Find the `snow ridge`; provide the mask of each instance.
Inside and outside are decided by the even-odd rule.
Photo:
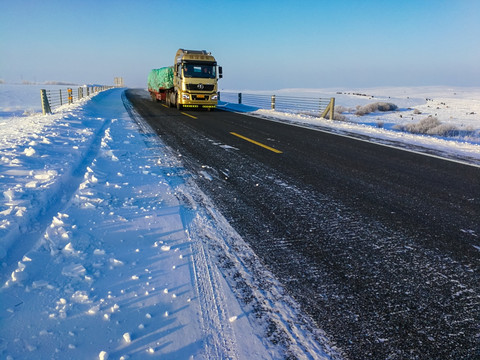
[[[206,353],[207,358],[219,358],[238,359],[234,334],[226,313],[225,301],[220,284],[220,275],[218,269],[214,266],[209,253],[206,249],[200,238],[192,231],[187,230],[187,236],[192,242],[193,255],[192,256],[192,271],[196,285],[197,296],[200,300],[202,329],[204,333],[208,334],[206,346]],[[188,228],[193,230],[187,221],[185,224]]]
[[[10,153],[8,158],[2,157],[7,174],[19,181],[10,188],[3,190],[4,196],[10,200],[6,205],[10,208],[1,212],[5,215],[10,215],[3,220],[0,229],[2,240],[0,244],[0,258],[10,255],[5,259],[8,269],[20,259],[23,253],[32,246],[39,228],[46,228],[50,220],[71,196],[81,182],[84,171],[87,165],[99,150],[101,138],[109,121],[102,118],[96,118],[83,121],[77,118],[73,110],[86,101],[82,101],[63,113],[51,116],[50,122],[34,130],[43,135],[30,134],[36,140],[41,137],[41,141],[28,139],[22,139],[10,145],[14,148],[28,146],[23,152]],[[62,148],[57,148],[57,153],[52,154],[49,149],[61,141],[67,141],[69,145]],[[25,164],[34,170],[24,171],[14,169]],[[44,158],[44,161],[36,162],[36,158]],[[57,136],[61,133],[66,134],[64,138]]]

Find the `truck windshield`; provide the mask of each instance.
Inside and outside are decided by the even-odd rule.
[[[183,72],[185,77],[204,78],[216,78],[216,66],[209,64],[195,64],[187,63],[183,65]]]

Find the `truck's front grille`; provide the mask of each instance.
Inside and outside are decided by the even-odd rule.
[[[191,97],[192,95],[192,100],[209,100],[209,96],[207,95],[198,95],[192,94]]]
[[[187,90],[196,91],[213,91],[214,89],[214,85],[212,84],[186,84],[186,86]]]

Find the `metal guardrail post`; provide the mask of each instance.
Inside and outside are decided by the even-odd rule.
[[[45,88],[40,90],[41,94],[42,110],[43,115],[45,115],[51,113],[51,111]]]
[[[242,93],[238,93],[238,104],[242,104]]]
[[[275,95],[272,95],[271,100],[271,109],[274,110],[275,110]]]

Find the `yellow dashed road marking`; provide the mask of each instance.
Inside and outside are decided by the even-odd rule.
[[[234,132],[230,132],[230,134],[231,134],[242,139],[261,147],[271,151],[279,154],[283,152],[281,151],[256,141],[244,136]]]

